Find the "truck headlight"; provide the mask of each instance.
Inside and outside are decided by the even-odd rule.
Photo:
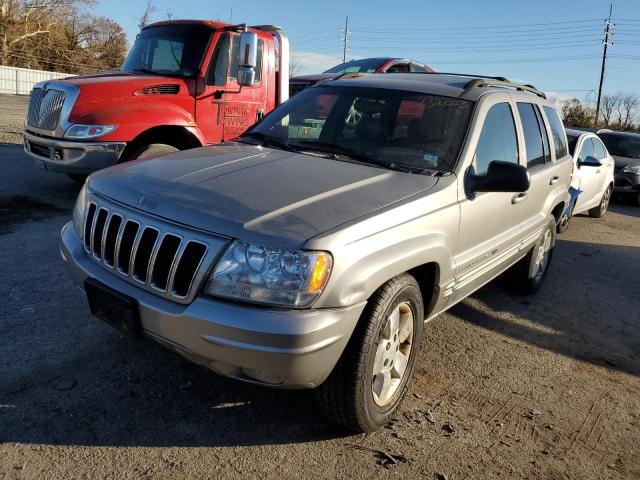
[[[86,185],[83,185],[82,189],[81,189],[77,198],[73,212],[72,221],[73,227],[75,232],[81,240],[83,237],[83,226],[85,213],[87,205],[87,198]]]
[[[66,131],[64,137],[70,139],[93,139],[107,134],[116,129],[116,125],[89,125],[73,124]]]
[[[623,168],[622,172],[636,175],[640,175],[640,165],[636,165],[634,166],[627,166]]]
[[[330,274],[333,260],[328,252],[295,250],[276,248],[235,240],[227,249],[217,264],[206,285],[205,294],[250,302],[301,308],[310,306],[322,293]]]

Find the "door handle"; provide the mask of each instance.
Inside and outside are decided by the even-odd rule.
[[[596,174],[599,174],[600,172],[599,168],[597,171],[596,169]]]
[[[513,196],[511,200],[511,203],[514,204],[520,203],[526,200],[527,196],[527,194],[526,192],[522,192]]]
[[[550,185],[553,185],[559,182],[560,179],[559,176],[555,176],[550,179]]]

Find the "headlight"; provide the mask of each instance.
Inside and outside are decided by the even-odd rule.
[[[116,125],[83,125],[77,124],[69,127],[64,136],[70,139],[90,139],[99,137],[111,132],[116,129]]]
[[[310,306],[319,296],[327,283],[332,266],[332,256],[326,252],[283,249],[270,247],[235,240],[228,248],[217,264],[206,285],[205,292],[210,295],[252,302],[301,308]]]
[[[637,166],[627,166],[623,168],[622,172],[624,173],[628,173],[638,175],[640,175],[640,165],[635,165]]]
[[[75,205],[73,212],[72,221],[74,230],[80,239],[83,239],[83,223],[85,212],[87,205],[87,200],[86,185],[84,185],[80,191],[77,199]]]

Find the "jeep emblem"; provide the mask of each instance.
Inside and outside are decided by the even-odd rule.
[[[143,195],[138,199],[137,203],[139,206],[148,210],[153,210],[157,208],[158,203],[155,201]]]

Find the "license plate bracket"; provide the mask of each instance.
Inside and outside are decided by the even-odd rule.
[[[142,329],[139,313],[139,307],[136,300],[109,287],[93,278],[87,278],[84,283],[86,293],[91,311],[94,315],[108,324],[117,329],[132,339],[137,339],[141,337]]]

